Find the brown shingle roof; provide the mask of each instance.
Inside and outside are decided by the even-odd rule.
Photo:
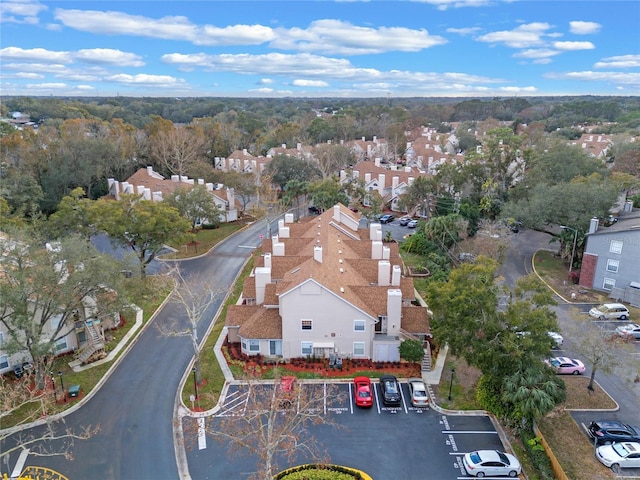
[[[418,334],[430,334],[430,328],[428,315],[426,307],[414,306],[404,307],[402,309],[401,327],[409,333]]]
[[[225,326],[240,326],[238,333],[242,338],[265,339],[278,339],[282,338],[282,320],[277,309],[266,308],[262,306],[233,305],[228,307]]]

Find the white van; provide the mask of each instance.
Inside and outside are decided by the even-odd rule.
[[[629,318],[629,312],[628,308],[624,305],[619,303],[606,303],[592,308],[589,312],[590,315],[601,320],[625,320]]]

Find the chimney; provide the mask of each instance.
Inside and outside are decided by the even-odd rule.
[[[400,286],[401,273],[401,269],[400,265],[393,265],[392,271],[391,284],[393,286]]]
[[[402,295],[401,289],[389,289],[387,293],[387,335],[396,335],[399,333],[401,325]]]
[[[322,263],[322,247],[318,245],[314,246],[314,260],[318,262],[318,263]]]
[[[376,167],[381,167],[381,159],[378,157],[377,157],[374,159],[374,163]]]
[[[383,257],[383,242],[379,240],[376,240],[372,241],[372,259],[377,259],[381,260]]]
[[[597,217],[593,217],[590,221],[589,234],[594,233],[598,230],[599,226],[599,220]]]
[[[204,179],[199,178],[198,180],[197,178],[197,184],[200,185],[204,185],[205,183]]]
[[[255,270],[255,277],[256,299],[256,304],[260,305],[264,303],[265,290],[266,284],[271,283],[271,268],[263,267],[257,267]]]
[[[229,206],[229,210],[231,210],[235,208],[235,193],[234,188],[229,187],[228,189],[227,187],[227,199]]]
[[[152,166],[148,166],[146,167],[147,171],[147,174],[151,176],[154,172],[153,173],[153,168]]]
[[[171,175],[171,181],[175,183],[178,183],[180,180],[180,176],[176,175]]]
[[[284,222],[285,224],[294,222],[294,214],[292,213],[286,213],[285,215]]]
[[[387,245],[386,247],[383,243],[382,256],[382,258],[386,260],[389,260],[390,258],[390,249]]]
[[[390,282],[390,264],[388,260],[380,260],[378,263],[378,286],[389,286]]]
[[[341,183],[345,181],[346,181],[347,177],[347,173],[344,169],[340,171],[340,179]]]
[[[392,188],[395,190],[398,186],[399,182],[399,178],[398,176],[394,176],[393,178],[392,176]]]
[[[414,183],[415,179],[414,177],[409,177],[408,180],[408,186],[410,186]]]
[[[278,234],[279,238],[289,238],[290,230],[288,226],[285,226],[285,220],[281,218],[278,222]]]
[[[333,210],[333,214],[332,218],[337,222],[340,223],[341,221],[341,215],[340,206],[338,205],[334,205]]]
[[[371,173],[365,173],[365,175],[364,179],[365,183],[369,183],[371,179]]]
[[[265,253],[263,258],[264,260],[264,267],[267,268],[271,268],[272,266],[272,262],[271,253]]]
[[[379,174],[378,177],[378,184],[379,182],[378,188],[380,195],[384,197],[385,181],[385,174]]]
[[[369,235],[371,240],[382,240],[382,233],[381,224],[377,223],[371,223],[369,227]]]

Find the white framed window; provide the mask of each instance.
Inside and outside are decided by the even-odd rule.
[[[254,352],[258,352],[260,349],[260,341],[257,339],[250,339],[249,342],[249,351]]]
[[[607,265],[606,270],[609,272],[617,273],[618,271],[619,266],[619,262],[618,260],[608,259],[607,261]]]
[[[242,338],[241,341],[242,346],[242,350],[247,350],[247,343],[246,339]]]
[[[312,329],[313,321],[310,319],[302,319],[301,322],[301,330],[311,331]]]
[[[615,286],[616,280],[614,279],[609,278],[605,278],[603,282],[603,289],[606,290],[612,290]]]
[[[66,337],[65,337],[58,339],[55,343],[55,351],[58,352],[65,350],[68,348],[67,341]]]
[[[611,239],[609,252],[611,253],[620,254],[622,253],[623,243],[622,241],[612,240]]]
[[[353,342],[353,355],[354,357],[359,356],[364,356],[365,354],[365,342]]]
[[[354,331],[358,332],[359,331],[365,331],[366,329],[366,324],[365,320],[361,319],[358,319],[354,320]]]
[[[313,351],[313,342],[301,342],[301,354],[304,356],[308,356],[312,355]]]
[[[0,358],[0,369],[4,369],[9,367],[8,359],[8,355],[1,355]]]

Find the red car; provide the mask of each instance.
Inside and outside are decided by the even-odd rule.
[[[356,406],[361,407],[371,407],[373,404],[373,399],[372,395],[371,382],[369,378],[363,376],[354,378],[353,384],[354,390],[354,395]]]
[[[288,408],[292,405],[296,395],[297,378],[294,376],[282,376],[280,380],[278,396],[278,403],[280,408]]]

